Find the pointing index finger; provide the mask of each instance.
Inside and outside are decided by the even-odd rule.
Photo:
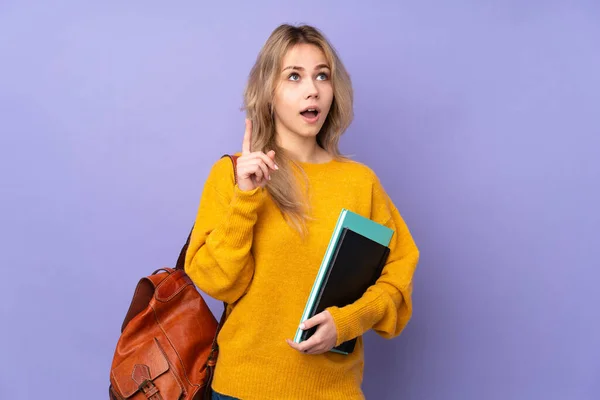
[[[252,127],[252,123],[250,119],[246,119],[245,122],[245,131],[243,141],[242,150],[242,154],[246,155],[251,153],[251,145]]]

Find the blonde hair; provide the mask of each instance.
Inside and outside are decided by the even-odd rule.
[[[269,183],[267,189],[272,198],[286,218],[298,230],[303,230],[305,221],[308,217],[302,192],[293,172],[293,168],[298,166],[277,143],[272,103],[284,56],[291,48],[298,44],[311,44],[317,46],[324,54],[331,69],[331,79],[333,91],[333,100],[328,116],[317,136],[317,144],[337,159],[344,159],[339,150],[339,139],[353,120],[353,91],[350,77],[335,50],[322,33],[314,27],[306,25],[295,26],[284,24],[276,28],[271,34],[262,48],[250,73],[244,96],[244,105],[247,115],[252,121],[252,151],[275,150],[275,160],[280,168]]]

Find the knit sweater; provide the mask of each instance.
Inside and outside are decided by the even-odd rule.
[[[199,289],[215,299],[229,303],[231,310],[218,337],[219,353],[212,385],[217,392],[245,400],[286,399],[363,399],[362,385],[364,362],[362,334],[372,329],[384,338],[396,337],[404,329],[412,314],[412,279],[419,257],[419,252],[405,223],[374,172],[360,162],[333,160],[322,164],[300,163],[309,181],[310,218],[307,222],[307,234],[303,237],[287,223],[265,188],[242,191],[235,183],[231,160],[224,157],[214,164],[205,182],[185,262],[185,270]],[[290,347],[285,340],[294,336],[334,227],[343,207],[387,226],[395,231],[391,241],[389,258],[378,281],[357,301],[347,306],[329,308],[337,329],[337,345],[353,338],[358,338],[355,349],[349,356],[330,352],[318,355],[304,354]]]

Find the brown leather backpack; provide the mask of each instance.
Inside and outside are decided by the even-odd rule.
[[[153,400],[195,400],[210,399],[212,395],[211,384],[218,351],[216,337],[226,317],[227,307],[226,303],[219,324],[184,269],[185,256],[191,236],[191,232],[179,255],[175,268],[162,268],[143,278],[138,282],[128,311],[121,328],[121,334],[116,346],[110,373],[109,396],[111,400],[129,399],[134,400],[148,399]],[[232,160],[235,172],[236,156],[229,156]]]

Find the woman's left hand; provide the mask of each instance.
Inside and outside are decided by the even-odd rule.
[[[318,325],[316,332],[307,340],[298,344],[288,339],[286,341],[291,347],[305,354],[321,354],[329,351],[335,346],[337,339],[337,331],[335,323],[329,311],[326,310],[303,322],[300,326],[301,329],[306,330]]]

